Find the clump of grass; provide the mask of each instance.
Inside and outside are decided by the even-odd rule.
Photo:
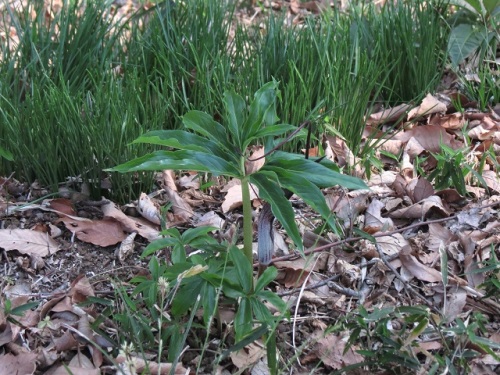
[[[388,73],[387,79],[378,83],[384,86],[382,93],[385,99],[395,103],[406,102],[416,100],[428,92],[432,92],[437,86],[444,67],[447,30],[442,19],[447,3],[442,1],[425,1],[420,0],[412,2],[400,1],[387,1],[381,9],[372,4],[356,12],[355,24],[363,37],[361,41],[364,48],[371,50],[370,55],[378,62],[378,69]]]

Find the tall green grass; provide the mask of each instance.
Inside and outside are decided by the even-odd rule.
[[[356,12],[354,23],[361,37],[361,43],[377,63],[380,69],[388,72],[387,80],[379,83],[384,87],[382,91],[383,97],[393,103],[408,102],[420,98],[428,92],[435,90],[442,75],[446,60],[447,29],[444,20],[448,3],[446,0],[428,1],[418,0],[414,1],[386,1],[381,9],[371,4]]]
[[[193,1],[162,1],[147,10],[139,10],[128,21],[112,19],[109,4],[104,2],[67,2],[54,19],[46,19],[42,3],[33,4],[37,17],[31,18],[29,9],[3,14],[11,17],[20,39],[19,45],[6,44],[1,46],[0,75],[0,142],[13,153],[14,162],[0,158],[0,173],[5,174],[15,171],[17,178],[32,181],[36,178],[43,184],[55,187],[69,176],[79,176],[90,183],[95,198],[105,193],[118,200],[129,201],[141,191],[151,189],[151,178],[144,176],[110,175],[113,185],[111,191],[101,191],[102,170],[149,151],[143,146],[128,146],[129,142],[147,130],[178,127],[183,114],[192,109],[205,111],[217,117],[221,110],[222,93],[230,87],[248,97],[273,78],[279,81],[282,97],[278,112],[281,121],[297,125],[308,119],[313,123],[316,136],[324,131],[326,125],[342,135],[355,153],[361,153],[364,119],[377,99],[388,103],[414,99],[435,87],[443,61],[438,8],[422,1],[387,3],[381,11],[367,5],[347,14],[335,10],[305,20],[304,25],[288,26],[281,15],[271,15],[263,21],[263,27],[234,26],[232,2]],[[304,146],[304,140],[285,145],[288,151],[297,151]]]

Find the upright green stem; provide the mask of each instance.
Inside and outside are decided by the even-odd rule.
[[[253,264],[253,255],[252,248],[253,236],[252,213],[250,194],[250,187],[248,177],[244,177],[241,181],[242,190],[243,212],[243,233],[244,253],[250,263]]]

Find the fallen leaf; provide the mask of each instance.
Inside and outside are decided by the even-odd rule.
[[[245,161],[245,171],[246,175],[254,173],[261,169],[265,162],[265,156],[264,158],[265,151],[263,146],[252,146],[249,151],[249,157]]]
[[[104,247],[111,246],[123,241],[126,237],[126,236],[122,229],[121,224],[112,218],[105,218],[102,220],[74,220],[67,216],[59,218],[65,225],[68,230],[75,234],[78,239],[85,242]]]
[[[44,257],[55,253],[60,250],[59,244],[46,233],[38,232],[27,229],[0,229],[0,247],[5,249],[7,251],[12,250],[16,250],[23,254],[36,255]]]
[[[160,209],[158,205],[145,193],[141,193],[138,201],[137,208],[138,212],[146,219],[155,224],[161,225],[160,214]]]
[[[441,217],[446,217],[450,215],[448,211],[443,205],[441,200],[438,196],[434,195],[423,200],[408,207],[397,210],[389,213],[389,217],[393,218],[422,219],[427,217],[432,214],[436,214]]]
[[[410,105],[406,104],[402,104],[395,107],[385,109],[379,112],[370,115],[366,122],[368,126],[369,125],[377,125],[396,121],[402,119],[405,114],[409,109]]]
[[[408,245],[401,250],[399,254],[399,258],[402,263],[413,276],[421,281],[432,282],[434,283],[442,281],[442,276],[440,272],[433,268],[426,266],[418,261],[411,253],[411,247]]]
[[[355,345],[353,345],[345,351],[347,339],[335,334],[330,334],[318,341],[312,350],[315,356],[323,362],[327,366],[336,370],[339,370],[347,366],[363,362],[364,358],[355,351],[359,348]]]
[[[231,352],[230,356],[233,363],[238,369],[242,369],[247,368],[255,364],[258,360],[266,355],[263,345],[259,345],[256,343],[251,343],[240,350],[236,352]]]
[[[242,206],[242,193],[241,184],[237,184],[230,187],[227,191],[224,201],[221,206],[222,211],[225,213],[230,211],[238,207]],[[257,187],[251,184],[250,187],[250,199],[253,200],[259,197],[255,194],[259,192]]]
[[[135,231],[142,237],[148,239],[146,240],[152,241],[160,237],[158,230],[152,227],[152,224],[146,221],[139,218],[133,218],[126,215],[120,210],[111,202],[103,205],[101,209],[105,217],[113,218],[119,221],[125,231],[131,233]]]
[[[419,106],[411,110],[408,114],[408,120],[418,117],[435,113],[439,113],[443,112],[443,113],[447,111],[447,107],[445,103],[443,103],[430,94],[427,95]]]
[[[9,353],[0,355],[0,372],[2,375],[15,374],[34,374],[36,369],[36,360],[37,354],[34,350],[33,352],[22,352],[15,356]]]
[[[127,236],[122,242],[116,251],[116,256],[119,261],[123,264],[126,258],[127,258],[133,253],[134,249],[135,242],[134,241],[137,234],[137,232],[133,232]]]

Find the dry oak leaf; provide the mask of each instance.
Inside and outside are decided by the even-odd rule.
[[[120,223],[112,218],[105,218],[102,220],[75,220],[69,217],[62,217],[60,220],[65,224],[66,228],[76,235],[79,240],[99,246],[105,247],[114,245],[124,240],[126,236],[121,227]]]
[[[450,134],[441,126],[429,125],[425,125],[421,126],[417,126],[407,131],[398,133],[394,138],[403,142],[408,142],[413,138],[414,142],[425,151],[438,153],[441,152],[441,144],[444,144],[454,149],[460,148],[463,144],[455,140],[454,136]],[[416,156],[409,150],[407,150],[410,156]]]
[[[222,203],[221,208],[224,213],[228,212],[238,207],[242,206],[242,193],[241,184],[237,184],[230,187],[227,191],[224,202]],[[258,188],[250,183],[250,199],[253,200],[258,198],[256,191],[258,194]]]
[[[101,209],[105,217],[111,217],[117,220],[121,225],[125,231],[130,233],[136,231],[141,237],[145,238],[150,241],[160,238],[159,232],[157,229],[153,228],[151,224],[146,220],[138,218],[133,218],[126,215],[111,202],[103,205]]]
[[[446,104],[440,101],[430,94],[427,95],[419,106],[411,110],[408,114],[408,120],[426,115],[437,113],[446,112],[447,108]]]
[[[403,247],[399,254],[399,258],[404,267],[417,279],[423,281],[436,283],[442,281],[442,276],[440,272],[433,268],[426,266],[418,261],[411,253],[412,251],[410,245]]]
[[[355,345],[351,346],[346,352],[345,350],[347,339],[335,334],[330,334],[319,340],[314,347],[309,355],[310,359],[314,356],[317,358],[322,360],[326,366],[338,370],[350,365],[362,362],[365,359],[355,351],[358,349]]]
[[[401,219],[405,218],[408,219],[420,219],[425,218],[432,213],[436,213],[443,217],[449,216],[450,214],[443,204],[440,197],[433,195],[423,200],[408,207],[404,208],[391,212],[388,216],[392,218]]]
[[[33,374],[36,369],[36,361],[37,353],[33,351],[34,352],[22,352],[15,356],[9,353],[0,356],[0,374],[4,375],[11,374]]]
[[[379,112],[370,115],[366,122],[368,126],[369,125],[376,125],[383,124],[389,122],[393,122],[402,119],[406,112],[410,109],[410,105],[406,104],[402,104],[395,107],[385,109]]]
[[[28,229],[0,229],[0,247],[7,251],[12,250],[16,250],[23,254],[46,256],[53,254],[61,249],[60,248],[59,244],[46,233],[33,231]]]
[[[250,156],[245,162],[245,174],[248,175],[256,172],[261,169],[265,162],[265,156],[264,158],[265,151],[263,146],[252,146],[249,151],[250,151]]]
[[[160,215],[160,209],[157,203],[152,200],[147,194],[141,193],[138,201],[137,208],[138,212],[146,219],[155,224],[159,225],[161,224]]]

